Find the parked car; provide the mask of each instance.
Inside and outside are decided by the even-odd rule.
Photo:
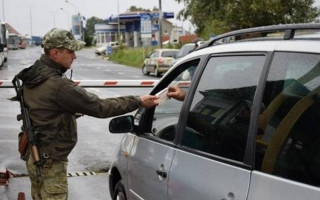
[[[144,60],[144,64],[142,67],[142,73],[145,75],[149,75],[151,71],[157,77],[158,77],[162,74],[168,71],[172,64],[172,61],[175,59],[178,52],[178,50],[176,49],[156,49]]]
[[[6,63],[6,54],[4,45],[0,44],[0,68],[3,67],[4,63],[5,61]]]
[[[178,53],[177,54],[176,59],[172,62],[172,66],[173,65],[180,59],[186,55],[190,53],[195,50],[196,46],[197,43],[197,47],[200,47],[203,43],[204,45],[205,41],[198,41],[195,43],[189,43],[185,44],[180,48]]]
[[[119,43],[117,42],[109,42],[105,44],[104,44],[101,46],[97,48],[96,47],[95,54],[100,55],[106,54],[106,52],[109,45],[112,49],[117,49],[119,47]]]
[[[126,133],[121,141],[109,171],[109,188],[112,199],[168,199],[183,200],[206,199],[269,200],[287,200],[320,199],[320,54],[320,37],[301,37],[299,33],[308,33],[308,30],[320,30],[320,24],[297,24],[261,27],[236,31],[218,36],[178,61],[162,78],[149,94],[165,94],[165,87],[176,85],[187,92],[183,102],[171,98],[155,108],[148,109],[140,108],[134,116],[128,115],[115,118],[110,121],[109,130],[113,133]],[[281,33],[277,37],[249,38],[239,41],[240,36],[258,32],[266,37],[273,32]],[[233,42],[224,43],[216,42],[229,37],[236,37]]]

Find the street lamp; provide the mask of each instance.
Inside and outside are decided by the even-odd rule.
[[[70,30],[70,16],[68,11],[61,7],[60,10],[66,12],[68,21],[68,30]]]
[[[77,14],[77,10],[75,5],[67,0],[65,0],[65,3],[67,3],[73,6],[74,10],[75,10],[75,14]]]

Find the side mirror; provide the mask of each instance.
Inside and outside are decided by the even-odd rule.
[[[0,52],[3,52],[4,51],[4,47],[1,43],[0,45]]]
[[[129,115],[131,116],[123,116],[115,118],[112,119],[109,124],[109,131],[112,133],[124,133],[131,132],[133,129],[133,123],[134,121],[133,116]]]

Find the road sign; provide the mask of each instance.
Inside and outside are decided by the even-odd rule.
[[[149,14],[142,14],[140,15],[141,23],[140,21],[141,26],[140,28],[141,38],[151,38],[152,36],[152,28],[151,15]]]

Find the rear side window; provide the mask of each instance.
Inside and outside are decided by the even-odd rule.
[[[275,175],[315,186],[320,186],[320,100],[319,96],[320,92],[320,55],[313,54],[291,53],[280,52],[275,54],[269,73],[266,84],[262,104],[262,109],[259,118],[259,127],[256,140],[256,168],[261,171],[270,174]]]
[[[249,126],[250,121],[251,107],[256,89],[265,60],[265,55],[247,55],[245,56],[236,56],[214,57],[210,59],[203,73],[200,81],[195,93],[188,115],[187,123],[182,140],[182,145],[189,148],[204,152],[208,154],[217,156],[242,162],[243,161]]]
[[[150,56],[150,58],[159,57],[159,52],[158,51],[154,51]]]

